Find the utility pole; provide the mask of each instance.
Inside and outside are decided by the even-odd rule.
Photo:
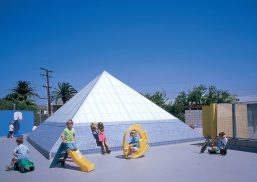
[[[51,88],[49,82],[49,78],[53,78],[52,77],[50,74],[54,72],[50,70],[49,70],[46,68],[40,68],[43,72],[44,70],[44,74],[40,74],[45,77],[46,77],[46,85],[43,85],[43,87],[45,87],[47,92],[47,96],[48,110],[48,116],[52,115],[51,114],[51,103],[50,88]]]

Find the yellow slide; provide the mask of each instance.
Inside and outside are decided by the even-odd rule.
[[[127,144],[126,139],[127,135],[129,135],[129,132],[133,130],[136,130],[139,135],[140,139],[139,140],[139,148],[137,152],[133,153],[131,158],[134,159],[141,157],[149,148],[149,145],[146,143],[150,140],[149,139],[147,135],[147,132],[142,130],[141,126],[137,124],[135,124],[128,128],[125,133],[123,139],[123,153],[125,158],[128,158],[129,150],[129,144]]]
[[[87,159],[81,154],[79,150],[74,151],[70,150],[68,150],[68,154],[76,164],[80,167],[82,171],[87,172],[89,172],[95,169],[95,165]]]

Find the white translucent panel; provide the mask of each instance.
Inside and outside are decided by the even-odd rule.
[[[120,113],[120,110],[122,110],[118,107],[121,107],[117,104],[111,104],[113,105],[108,105],[108,110],[109,108],[112,112],[113,113]]]
[[[79,114],[79,118],[82,124],[83,123],[84,123],[88,120],[86,114]]]
[[[164,114],[166,115],[166,119],[177,119],[177,118],[167,112]]]
[[[130,115],[132,120],[139,120],[140,117],[138,113],[131,113],[131,115]]]
[[[156,112],[165,113],[167,113],[165,110],[160,107],[156,105],[155,104],[155,108]]]
[[[152,113],[153,118],[156,119],[162,120],[163,119],[163,115],[159,113]]]
[[[129,95],[125,95],[125,97],[127,101],[127,103],[131,103],[129,104],[133,103],[135,103],[133,104],[137,103],[137,100],[136,102],[132,95],[128,94]]]
[[[117,119],[116,115],[112,114],[113,115],[109,115],[110,121],[117,121]]]
[[[137,121],[139,119],[133,114],[131,114],[130,117],[131,120]]]
[[[112,86],[108,86],[106,87],[105,87],[103,91],[104,93],[115,94],[115,90]]]
[[[86,112],[84,113],[91,114],[92,112],[90,105],[91,104],[85,104],[83,110]]]
[[[102,121],[105,122],[110,120],[107,114],[102,114]]]
[[[92,113],[98,113],[99,111],[95,103],[91,103],[89,106],[91,109]]]
[[[142,113],[140,117],[142,120],[149,120],[149,116],[148,118],[147,115],[143,113]]]
[[[122,104],[117,104],[116,107],[118,107],[120,113],[126,113],[127,112]]]
[[[90,122],[88,123],[95,122],[96,121],[94,115],[92,114],[87,114],[86,116],[88,121]]]
[[[137,115],[139,119],[139,120],[143,120],[143,114],[141,113],[137,113]]]
[[[102,91],[101,87],[98,86],[93,89],[91,94],[98,95],[96,94],[101,94],[102,92]]]
[[[117,103],[122,103],[119,96],[117,95],[113,97],[113,98],[114,101],[112,102]]]
[[[119,121],[130,121],[130,119],[128,115],[126,114],[117,114],[116,116]]]
[[[96,106],[97,111],[93,113],[106,113],[105,109],[104,104],[97,103]]]
[[[147,116],[151,119],[153,119],[151,120],[155,119],[152,113],[147,113]]]
[[[102,106],[104,109],[104,113],[109,114],[110,114],[114,113],[111,107],[110,106],[112,105],[104,104]]]
[[[143,118],[142,113],[137,113],[137,116],[139,120],[142,120]]]
[[[74,122],[76,123],[80,123],[84,120],[82,119],[81,119],[79,114],[76,114],[74,118]],[[75,121],[75,119],[76,119],[76,120]]]
[[[119,121],[125,121],[126,119],[126,117],[124,117],[124,114],[116,114],[116,119]]]
[[[148,105],[144,104],[147,108],[148,113],[151,113],[152,111],[152,107]]]
[[[92,103],[94,102],[94,101],[92,93],[91,95],[90,93],[86,99],[86,103],[83,104]]]
[[[130,105],[132,108],[132,112],[135,113],[139,113],[140,112],[140,108],[137,107],[137,104],[130,104]]]
[[[153,104],[150,108],[150,111],[153,113],[158,113],[158,109],[157,111],[156,108]]]
[[[140,113],[141,111],[140,112],[141,109],[136,106],[138,105],[134,104],[130,104],[132,108],[132,112],[135,113]]]
[[[149,110],[145,104],[143,104],[141,105],[143,112],[147,112],[145,113],[149,112]]]
[[[103,102],[103,100],[101,100],[105,97],[103,97],[100,95],[96,97],[95,98],[95,103],[98,104],[106,103],[105,100],[105,98]]]
[[[127,104],[125,105],[124,106],[125,110],[129,113],[133,112],[133,106],[131,104]]]
[[[125,104],[127,103],[127,100],[126,95],[122,94],[121,94],[119,98],[120,98],[121,102]]]
[[[93,104],[97,103],[102,102],[100,96],[99,98],[98,94],[93,93],[93,103],[92,101]]]
[[[140,103],[138,97],[132,96],[131,97],[131,101],[134,103],[138,103],[140,106]]]
[[[105,94],[107,95],[101,95],[101,99],[102,97],[104,101],[103,102],[107,104],[111,104],[112,103],[112,99],[109,94]]]
[[[94,114],[95,120],[98,122],[102,122],[103,120],[102,115],[98,114]]]
[[[104,105],[105,111],[105,112],[109,114],[116,113],[118,109],[115,109],[114,105],[109,104],[109,106],[108,104]]]

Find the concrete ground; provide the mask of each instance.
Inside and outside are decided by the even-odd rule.
[[[257,176],[256,172],[257,166],[257,154],[239,151],[229,150],[226,156],[203,154],[199,154],[200,147],[195,143],[186,143],[155,147],[151,147],[147,154],[142,158],[134,160],[127,160],[120,157],[121,152],[114,152],[109,155],[93,154],[85,156],[96,165],[96,170],[89,173],[81,172],[79,168],[73,163],[69,162],[69,166],[65,168],[58,167],[50,169],[49,166],[52,161],[46,159],[30,145],[26,143],[31,150],[30,156],[32,161],[34,161],[36,168],[33,172],[22,174],[16,171],[5,171],[5,167],[9,162],[11,158],[11,152],[16,145],[14,140],[4,138],[0,138],[0,182],[10,182],[14,181],[25,182],[44,182],[48,181],[65,182],[86,182],[108,182],[106,181],[115,182],[142,181],[147,182],[156,181],[193,182],[200,182],[204,181],[211,182],[242,182],[257,182]]]

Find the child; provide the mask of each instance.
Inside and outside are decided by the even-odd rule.
[[[226,137],[225,133],[224,132],[220,132],[219,135],[219,136],[217,140],[217,146],[219,150],[224,149],[225,149],[227,144],[228,140]]]
[[[139,138],[138,138],[136,130],[132,130],[130,133],[131,141],[129,144],[130,149],[129,152],[129,156],[133,154],[132,153],[136,152],[139,148]]]
[[[98,127],[96,122],[92,122],[90,126],[92,133],[92,134],[96,141],[97,146],[102,146],[102,145],[99,141],[99,137],[98,136],[99,132]]]
[[[10,122],[9,129],[8,137],[11,138],[13,138],[14,132],[14,127],[13,122]]]
[[[7,165],[6,171],[7,169],[8,171],[14,169],[14,164],[20,160],[27,159],[28,159],[28,154],[30,151],[27,146],[26,147],[23,143],[23,137],[18,137],[20,138],[17,138],[16,142],[18,146],[15,148],[13,152],[14,158],[13,157],[11,163],[8,167]]]
[[[66,123],[66,127],[63,131],[61,135],[62,142],[66,145],[66,150],[77,150],[77,148],[75,144],[75,131],[73,127],[73,122],[70,118]],[[61,163],[62,166],[66,165],[65,164],[65,160],[66,160],[68,156],[67,151]]]
[[[225,134],[224,132],[220,132],[219,135],[216,140],[216,145],[215,147],[213,142],[212,145],[211,149],[208,150],[209,153],[213,154],[220,153],[224,155],[226,155],[226,147],[228,139],[227,139]]]
[[[99,132],[98,134],[99,142],[101,143],[102,147],[102,154],[108,153],[109,155],[110,153],[111,152],[107,143],[107,139],[104,131],[104,126],[102,122],[99,122],[98,125]]]

